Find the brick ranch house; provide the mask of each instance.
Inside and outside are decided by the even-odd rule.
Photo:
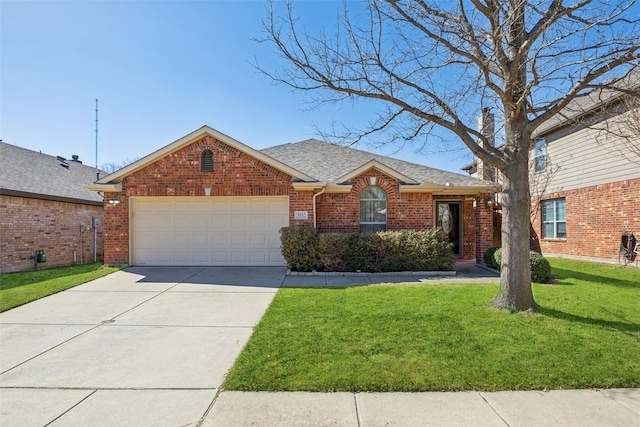
[[[37,265],[41,268],[86,263],[103,260],[103,235],[101,225],[103,221],[103,201],[100,195],[82,186],[96,180],[98,169],[81,164],[77,157],[69,161],[60,157],[49,155],[0,142],[0,155],[2,162],[0,169],[0,272],[5,273],[34,269],[34,260],[29,258],[38,250],[43,250],[47,261]]]
[[[384,230],[425,229],[440,225],[448,231],[457,257],[464,260],[481,260],[483,251],[491,245],[493,230],[491,209],[486,202],[496,190],[492,183],[391,158],[315,140],[277,146],[258,151],[209,127],[205,126],[86,187],[105,194],[105,263],[111,265],[285,265],[280,250],[279,228],[286,226],[315,226],[319,232],[350,232]]]

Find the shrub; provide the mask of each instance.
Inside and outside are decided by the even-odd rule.
[[[441,230],[429,230],[421,231],[405,230],[403,231],[390,231],[377,233],[378,239],[376,251],[378,259],[375,265],[376,271],[419,271],[442,270],[455,270],[455,259],[447,237]]]
[[[446,235],[441,231],[435,230],[415,231],[409,230],[372,233],[323,233],[317,234],[311,229],[301,227],[287,228],[281,229],[283,256],[292,270],[309,271],[316,268],[328,271],[358,271],[381,272],[437,270],[455,270],[455,259]]]
[[[349,234],[341,233],[323,233],[318,235],[319,265],[321,269],[329,271],[349,271],[352,269],[349,255]]]
[[[531,279],[532,281],[540,283],[546,283],[550,281],[551,275],[551,268],[549,263],[544,256],[536,252],[532,251],[530,253]]]
[[[282,246],[281,252],[287,264],[292,270],[299,271],[310,271],[316,269],[320,264],[319,258],[318,237],[315,228],[309,227],[284,227],[280,229]]]
[[[534,251],[530,251],[529,257],[531,272],[531,281],[539,283],[548,283],[551,277],[551,268],[549,263],[543,255]],[[498,248],[494,253],[493,257],[499,271],[500,270],[502,254],[502,249]]]
[[[502,249],[499,247],[490,247],[484,252],[483,257],[483,261],[485,265],[489,267],[494,269],[499,270],[500,266],[496,262],[494,255],[497,250]]]

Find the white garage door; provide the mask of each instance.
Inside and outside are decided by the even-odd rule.
[[[280,250],[280,240],[279,229],[288,225],[288,197],[141,197],[131,199],[131,263],[137,265],[285,265]]]

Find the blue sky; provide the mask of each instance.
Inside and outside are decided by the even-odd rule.
[[[343,104],[310,109],[309,97],[274,83],[250,64],[256,60],[267,69],[277,68],[283,62],[272,52],[274,47],[251,40],[262,35],[261,22],[266,16],[265,1],[150,2],[84,1],[4,1],[0,2],[1,35],[0,138],[7,143],[69,158],[76,153],[86,164],[95,165],[95,98],[99,99],[99,132],[98,165],[142,157],[206,124],[256,149],[317,137],[316,128],[329,129],[335,119],[349,126],[365,123],[374,112],[371,106]],[[399,148],[390,146],[376,152],[439,168],[458,172],[471,158],[467,151],[416,154],[416,147]],[[307,27],[332,26],[342,1],[304,1],[295,6]]]

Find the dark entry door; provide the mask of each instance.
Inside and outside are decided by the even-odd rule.
[[[460,202],[442,201],[436,201],[436,207],[437,219],[436,226],[442,228],[444,232],[448,234],[449,238],[449,242],[453,244],[453,251],[456,256],[462,256],[462,208]]]

